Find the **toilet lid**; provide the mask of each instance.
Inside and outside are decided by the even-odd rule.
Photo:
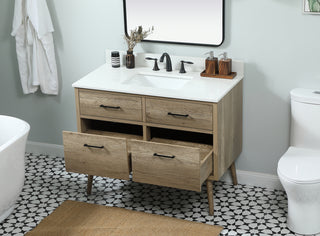
[[[278,173],[286,178],[290,181],[298,183],[320,183],[320,150],[309,149],[293,147],[290,147],[286,153],[281,157],[278,163]]]

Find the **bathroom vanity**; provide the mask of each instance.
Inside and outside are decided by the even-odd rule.
[[[132,181],[200,192],[202,185],[206,181],[210,214],[213,215],[213,181],[217,181],[230,167],[234,184],[237,182],[234,162],[241,152],[242,148],[242,92],[243,62],[234,62],[233,68],[237,69],[238,75],[234,80],[202,78],[198,72],[190,72],[185,75],[181,75],[176,71],[169,73],[164,71],[152,72],[152,66],[138,67],[134,69],[114,68],[107,64],[102,66],[73,84],[75,91],[78,132],[63,131],[66,171],[88,174],[88,182],[87,193],[91,194],[93,176],[100,176],[128,180],[132,178]]]

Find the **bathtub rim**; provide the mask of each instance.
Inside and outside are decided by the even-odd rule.
[[[4,115],[0,115],[0,122],[2,117],[11,118],[9,119],[15,120],[24,124],[24,129],[21,131],[22,132],[15,135],[3,144],[0,147],[0,153],[8,147],[14,143],[19,139],[27,134],[30,130],[30,125],[25,121],[19,118],[18,118],[11,116]]]
[[[0,223],[4,222],[5,220],[6,219],[11,215],[14,210],[16,206],[16,204],[12,204],[14,205],[12,206],[1,215],[0,216]]]

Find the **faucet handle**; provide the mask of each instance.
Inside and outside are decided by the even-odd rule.
[[[186,73],[184,65],[184,63],[189,64],[194,64],[194,63],[189,61],[185,61],[181,60],[180,63],[181,61],[181,65],[179,73]]]
[[[155,58],[147,57],[144,59],[149,60],[154,60],[154,65],[153,70],[156,71],[160,70],[158,66],[157,60],[159,59]]]

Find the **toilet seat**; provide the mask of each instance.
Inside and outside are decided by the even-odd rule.
[[[311,184],[320,183],[320,150],[309,149],[303,148],[294,147],[290,147],[284,155],[280,159],[278,163],[278,173],[281,177],[286,179],[291,182],[305,184]]]

